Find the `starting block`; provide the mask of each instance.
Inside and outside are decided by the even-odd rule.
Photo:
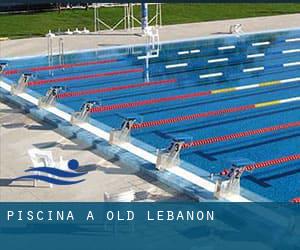
[[[71,119],[71,123],[74,124],[82,123],[84,122],[88,122],[90,113],[93,106],[98,105],[100,105],[101,104],[97,101],[87,101],[87,102],[83,104],[80,110],[80,112],[76,112],[72,115]]]
[[[28,85],[28,83],[30,79],[32,76],[32,74],[30,73],[23,73],[20,77],[17,84],[12,85],[11,92],[12,95],[16,95],[24,92],[24,91]]]
[[[120,129],[113,129],[110,133],[109,143],[112,144],[118,144],[123,143],[130,142],[130,140],[131,130],[134,123],[138,123],[142,122],[142,118],[140,115],[134,114],[130,114],[126,116],[122,124]]]
[[[233,195],[240,195],[240,179],[245,170],[242,167],[255,163],[247,159],[242,158],[234,160],[230,163],[232,164],[230,169],[228,170],[224,170],[222,175],[226,177],[226,179],[218,179],[216,182],[214,196],[219,199],[229,197]]]
[[[56,98],[59,93],[60,92],[66,89],[62,86],[53,86],[47,91],[46,95],[40,98],[38,102],[38,106],[41,108],[45,108],[51,106],[53,106],[55,103]]]
[[[167,149],[163,149],[158,152],[156,164],[156,168],[157,170],[166,169],[175,166],[179,166],[180,164],[180,152],[184,143],[186,143],[192,140],[192,137],[183,135],[179,136],[177,136],[172,140],[171,144]]]

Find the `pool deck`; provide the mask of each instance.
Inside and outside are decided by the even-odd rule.
[[[51,126],[35,122],[23,114],[19,110],[0,103],[0,135],[1,139],[0,150],[0,200],[29,201],[102,201],[104,192],[117,193],[132,189],[143,196],[145,192],[149,194],[149,199],[158,200],[188,200],[186,196],[177,193],[149,178],[143,179],[130,169],[119,167],[117,162],[112,163],[107,161],[80,145],[61,136],[55,132]],[[56,156],[61,155],[67,159],[76,157],[84,167],[91,168],[86,182],[71,187],[37,188],[32,188],[30,183],[19,183],[21,185],[7,186],[8,177],[21,175],[30,162],[26,150],[33,146],[41,146],[46,149],[53,150]],[[300,22],[300,14],[269,17],[252,18],[179,25],[167,26],[160,29],[160,36],[162,41],[169,40],[189,38],[201,36],[227,34],[230,24],[241,23],[246,32],[297,27]],[[65,51],[110,46],[114,46],[144,42],[145,38],[135,34],[130,34],[120,31],[104,32],[98,35],[80,36],[73,36],[65,37]],[[1,56],[9,57],[44,54],[46,50],[46,38],[33,38],[1,42]],[[12,157],[19,154],[21,157]]]
[[[161,41],[193,38],[201,36],[216,35],[228,34],[230,25],[235,24],[242,24],[244,32],[249,32],[262,31],[272,29],[281,29],[299,27],[300,21],[300,14],[292,14],[290,15],[283,15],[267,17],[247,18],[241,19],[218,21],[197,23],[163,26],[159,32]],[[65,51],[84,49],[93,49],[101,47],[126,45],[127,44],[134,44],[145,43],[145,37],[142,37],[139,30],[127,31],[118,31],[104,31],[100,34],[90,35],[64,36],[59,36],[64,38],[64,43]],[[5,57],[24,56],[46,54],[47,52],[47,38],[43,37],[34,38],[2,41],[0,47],[0,57]],[[58,41],[54,41],[53,46],[54,53],[58,51]]]
[[[104,192],[115,194],[132,190],[136,192],[137,200],[142,200],[144,199],[165,201],[176,200],[188,200],[186,196],[173,191],[154,180],[148,177],[139,177],[134,170],[125,167],[120,168],[117,161],[108,162],[82,145],[68,139],[55,132],[51,125],[39,123],[26,116],[20,109],[0,103],[0,149],[0,201],[102,201]],[[85,182],[75,185],[62,187],[56,186],[52,188],[47,187],[47,185],[40,183],[38,187],[32,187],[32,181],[24,182],[15,182],[8,186],[10,178],[24,175],[24,170],[32,165],[26,150],[34,147],[52,151],[53,155],[56,161],[60,155],[66,160],[74,158],[80,162],[80,166],[82,170],[88,171]]]

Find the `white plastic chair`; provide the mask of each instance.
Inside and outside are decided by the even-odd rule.
[[[80,31],[77,27],[73,32],[74,35],[77,35],[82,33],[82,31]]]
[[[69,29],[68,28],[66,32],[63,33],[66,35],[73,35],[73,32]]]
[[[34,168],[41,167],[56,167],[56,165],[53,159],[52,152],[50,151],[44,151],[34,148],[28,150],[28,153],[32,162]],[[34,180],[33,183],[34,186],[37,186],[37,180]],[[41,174],[37,170],[36,174],[39,175]],[[50,184],[51,189],[53,185],[54,184]],[[48,176],[51,176],[49,173]]]
[[[45,36],[49,38],[51,38],[55,37],[55,34],[50,31],[52,30],[49,30],[49,31]]]
[[[239,34],[243,33],[242,25],[240,24],[233,24],[235,25],[231,25],[230,28],[230,32],[231,34],[235,34],[239,35]]]
[[[87,29],[86,28],[85,26],[83,30],[82,29],[82,34],[89,34],[91,32]]]

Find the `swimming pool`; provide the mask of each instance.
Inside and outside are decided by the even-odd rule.
[[[140,149],[151,154],[147,159],[157,154],[157,150],[168,148],[172,140],[180,138],[185,140],[180,151],[180,167],[169,171],[183,175],[189,180],[189,173],[201,177],[205,184],[211,189],[210,173],[219,173],[233,163],[247,161],[246,165],[284,158],[292,159],[267,167],[245,172],[241,178],[241,185],[249,199],[254,200],[256,196],[268,200],[287,201],[300,195],[300,128],[300,29],[293,29],[260,33],[246,34],[240,36],[230,35],[162,43],[159,49],[159,54],[149,54],[149,46],[141,45],[100,50],[76,52],[65,54],[62,65],[60,55],[55,55],[50,65],[47,56],[5,59],[8,64],[3,73],[3,80],[9,84],[16,83],[23,72],[33,73],[27,86],[31,94],[37,98],[44,96],[51,87],[64,87],[56,97],[56,108],[70,114],[79,111],[83,104],[89,101],[96,101],[91,110],[89,123],[103,131],[105,139],[109,139],[107,135],[112,129],[120,128],[125,118],[135,117],[136,121],[131,128],[131,144],[135,145],[133,153]]]

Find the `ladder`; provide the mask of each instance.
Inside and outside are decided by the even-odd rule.
[[[58,44],[59,54],[59,63],[60,65],[64,65],[64,42],[63,38],[59,38]],[[63,69],[64,71],[64,68]]]
[[[147,38],[147,44],[151,55],[155,55],[157,56],[159,55],[160,43],[159,32],[157,28],[153,29],[155,28],[149,26],[145,31],[145,34]]]
[[[54,66],[54,62],[53,47],[53,38],[56,36],[51,35],[50,31],[47,35],[47,54],[49,70],[49,75],[53,75],[52,65],[53,66]],[[64,42],[63,38],[59,38],[58,43],[58,56],[60,66],[65,64],[64,53]],[[64,68],[63,69],[64,71]]]
[[[47,36],[48,40],[47,38],[47,53],[48,61],[49,71],[49,75],[52,75],[53,73],[53,72],[50,68],[52,65],[53,67],[53,36],[49,36],[51,35]]]
[[[150,69],[149,67],[150,59],[153,58],[159,57],[160,45],[160,41],[158,29],[154,29],[150,26],[145,29],[145,33],[147,40],[147,49],[145,59],[145,80],[148,81],[150,80]]]

